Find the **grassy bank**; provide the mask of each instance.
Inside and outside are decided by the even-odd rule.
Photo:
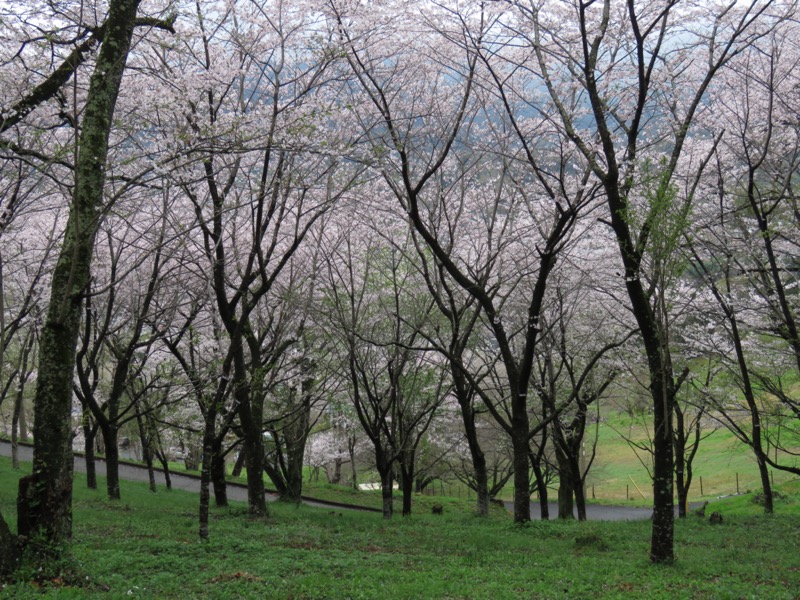
[[[424,514],[384,522],[379,515],[347,511],[271,505],[272,515],[264,520],[249,520],[242,505],[212,512],[211,542],[199,543],[196,534],[197,497],[180,491],[151,493],[141,484],[123,483],[123,502],[109,503],[102,492],[87,491],[78,475],[75,496],[75,537],[69,560],[39,572],[35,565],[23,572],[23,580],[0,591],[1,598],[80,598],[94,595],[131,598],[569,598],[626,597],[655,598],[795,598],[800,587],[800,513],[796,496],[781,501],[778,516],[760,517],[756,505],[714,505],[726,516],[722,526],[694,517],[676,525],[677,564],[656,568],[647,562],[649,523],[533,523],[526,527],[515,526],[500,512],[486,521],[447,506],[443,516]],[[13,520],[14,493],[19,472],[11,471],[8,460],[0,458],[0,506],[5,516]]]
[[[636,486],[644,493],[648,502],[652,501],[650,476],[624,438],[627,437],[638,443],[645,443],[649,438],[648,427],[653,428],[647,416],[633,418],[620,411],[610,410],[604,413],[599,429],[597,457],[588,478],[589,494],[593,485],[597,498],[615,501],[625,500],[627,493],[632,500],[642,500],[637,491]],[[693,465],[694,479],[690,493],[690,501],[704,500],[761,488],[758,469],[752,451],[738,440],[726,429],[707,419],[704,432],[709,436],[702,441]],[[773,470],[772,475],[775,484],[781,484],[797,477],[789,473]],[[796,450],[800,450],[800,439],[792,443],[788,432],[784,437],[784,442]],[[780,459],[788,464],[793,464],[791,458],[781,453]],[[587,430],[587,438],[594,436],[594,430]],[[639,455],[647,462],[649,457],[640,451]],[[702,477],[702,494],[700,482]]]

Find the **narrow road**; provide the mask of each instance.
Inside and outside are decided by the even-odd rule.
[[[651,518],[652,510],[649,508],[587,504],[587,519],[602,521],[645,520]],[[129,481],[148,482],[148,475],[146,467],[127,463],[120,463],[119,474],[121,479]],[[170,473],[173,488],[199,493],[200,489],[200,478],[174,473]],[[236,483],[228,483],[228,497],[231,500],[247,502],[247,490],[245,485]],[[380,512],[380,510],[371,508],[345,505],[304,498],[304,503],[312,506],[325,507],[348,508],[373,512]],[[32,461],[32,448],[27,445],[19,445],[19,460],[28,462]],[[82,456],[76,454],[74,458],[75,471],[85,473],[85,462]],[[0,440],[0,456],[11,457],[11,443]],[[105,477],[106,465],[104,459],[97,459],[96,463],[97,475]],[[531,502],[531,518],[537,520],[541,518],[539,503]],[[155,469],[156,484],[162,486],[166,485],[163,473],[159,469]],[[558,516],[558,505],[550,502],[549,507],[551,519]],[[277,501],[277,494],[267,493],[265,498],[269,501]],[[513,513],[513,503],[505,502],[506,508]],[[690,509],[701,505],[703,503],[694,503]]]
[[[586,508],[587,516],[587,520],[594,521],[615,521],[638,520],[645,520],[650,518],[652,514],[652,508],[633,507],[614,505],[587,504]],[[541,520],[541,510],[538,502],[531,502],[531,519],[536,520]],[[558,515],[558,503],[548,503],[550,519],[557,519]],[[503,503],[508,511],[513,513],[513,502],[506,502]],[[577,508],[573,513],[577,520]]]
[[[149,482],[148,473],[146,467],[133,465],[122,461],[119,466],[119,475],[122,480],[144,482]],[[170,472],[172,488],[196,493],[200,491],[200,479]],[[235,484],[229,484],[228,489],[229,499],[247,501],[247,494],[246,487]],[[19,445],[19,460],[23,461],[32,462],[33,458],[32,447],[27,445]],[[76,472],[86,473],[85,459],[80,455],[74,455],[74,467]],[[96,461],[96,472],[99,477],[106,477],[106,461],[98,457]],[[4,441],[0,441],[0,456],[11,457],[11,443]],[[157,485],[165,486],[166,482],[162,470],[154,469]],[[267,500],[273,500],[277,497],[268,493]]]
[[[121,480],[140,482],[149,482],[147,467],[120,461],[119,468],[119,475]],[[199,476],[188,476],[180,473],[170,472],[172,488],[200,494],[200,481]],[[381,512],[377,509],[304,498],[303,502],[311,506],[343,508],[373,512]],[[243,484],[229,482],[227,486],[228,500],[247,502],[247,488]],[[21,461],[32,462],[33,458],[32,446],[19,444],[19,457]],[[74,468],[76,472],[86,473],[84,456],[75,454],[74,459]],[[106,461],[99,457],[96,461],[96,470],[98,477],[106,477]],[[0,456],[11,457],[11,443],[6,441],[0,441]],[[165,486],[166,482],[163,473],[159,468],[154,470],[157,485]],[[266,501],[277,501],[278,494],[267,492]]]

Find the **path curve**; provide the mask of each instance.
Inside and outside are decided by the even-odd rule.
[[[652,516],[652,509],[648,508],[611,505],[587,504],[587,519],[601,521],[647,520]],[[128,481],[149,482],[148,473],[146,467],[120,460],[119,471],[120,478]],[[170,472],[173,488],[199,493],[200,489],[200,477]],[[303,497],[303,502],[311,506],[341,508],[381,513],[380,509],[325,501]],[[228,499],[247,502],[247,487],[239,483],[228,482]],[[27,444],[19,444],[19,460],[31,462],[33,457],[32,447]],[[77,472],[85,473],[85,462],[82,455],[75,454],[74,465]],[[0,456],[11,457],[11,443],[6,441],[0,441]],[[104,459],[98,458],[96,462],[97,476],[106,476],[106,465]],[[531,518],[535,520],[541,519],[539,502],[531,502]],[[166,486],[163,472],[159,469],[154,469],[157,485]],[[556,503],[549,503],[550,518],[555,518],[558,514],[558,507]],[[268,492],[266,496],[267,501],[274,501],[278,499],[277,493]],[[513,513],[513,502],[505,502],[505,507]],[[701,503],[691,503],[690,510],[703,504]]]
[[[119,464],[119,476],[122,480],[148,483],[149,479],[147,467],[126,461],[121,460]],[[196,476],[170,472],[172,488],[200,494],[200,477]],[[375,508],[324,501],[311,498],[303,497],[303,503],[318,507],[341,508],[371,512],[382,512]],[[228,500],[247,502],[247,488],[244,484],[233,482],[228,482],[227,487]],[[20,443],[18,449],[19,460],[25,462],[33,462],[33,450],[31,445]],[[82,455],[74,454],[74,468],[76,472],[85,473],[86,469],[85,461]],[[106,477],[106,463],[104,459],[96,458],[96,465],[97,477]],[[0,456],[11,457],[11,443],[0,439]],[[165,476],[160,468],[154,468],[156,484],[162,486],[166,486]],[[269,491],[265,495],[267,502],[279,500],[277,493]]]

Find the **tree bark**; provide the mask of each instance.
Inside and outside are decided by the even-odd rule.
[[[674,561],[674,508],[673,487],[674,465],[672,430],[672,397],[656,398],[656,385],[662,388],[662,381],[656,381],[652,387],[655,401],[653,414],[654,422],[653,517],[650,558],[652,562],[660,563]]]
[[[12,457],[12,467],[15,471],[19,469],[18,445],[19,445],[19,420],[22,407],[22,398],[23,394],[22,389],[21,385],[15,398],[12,420],[11,445]]]
[[[523,523],[531,520],[530,509],[530,473],[527,417],[525,414],[525,424],[514,429],[512,437],[514,472],[514,523]]]
[[[161,465],[162,469],[165,479],[165,484],[167,491],[172,489],[170,472],[169,463],[166,456],[164,452],[158,449],[155,454]]]
[[[95,453],[95,447],[97,428],[86,421],[86,415],[84,415],[84,423],[83,427],[84,435],[84,458],[86,473],[87,488],[97,490],[96,458]]]
[[[301,384],[301,406],[291,417],[291,421],[285,424],[281,433],[275,433],[276,443],[280,434],[283,438],[283,449],[285,456],[278,458],[279,465],[285,466],[282,475],[285,480],[284,491],[281,495],[281,500],[297,503],[301,502],[303,479],[303,472],[305,449],[309,431],[311,404],[310,394],[315,380],[307,377]],[[282,448],[276,448],[276,453],[280,453]]]
[[[355,452],[356,440],[355,435],[349,435],[348,438],[348,453],[350,458],[351,470],[351,485],[354,490],[358,490],[357,473],[357,467],[355,457]]]
[[[157,490],[153,463],[152,440],[146,429],[145,419],[140,412],[138,402],[135,408],[138,428],[142,450],[142,456],[147,468],[149,485],[151,492],[155,493]]]
[[[414,459],[413,455],[411,457],[403,456],[400,457],[400,480],[402,491],[402,516],[410,516],[412,512],[412,505],[414,482]]]
[[[467,381],[460,369],[460,365],[451,360],[450,367],[454,383],[456,398],[461,409],[462,420],[474,473],[474,482],[477,499],[477,512],[479,516],[484,517],[488,516],[489,510],[488,473],[485,454],[481,448],[477,432],[477,428],[473,403],[474,394],[469,393]]]
[[[574,519],[574,500],[576,483],[569,459],[557,441],[554,445],[558,468],[559,483],[558,492],[558,518],[562,520],[567,519]]]
[[[207,541],[209,537],[209,508],[210,494],[209,485],[211,477],[214,435],[213,437],[213,428],[208,428],[208,418],[204,429],[203,448],[203,455],[201,467],[199,508],[199,536],[201,540]]]
[[[578,515],[578,521],[587,521],[585,487],[582,481],[578,481],[574,488],[575,500],[575,505]]]
[[[213,485],[215,504],[218,507],[224,507],[228,506],[226,474],[225,457],[223,453],[222,440],[219,436],[215,436],[212,443],[211,481]]]
[[[20,480],[18,502],[18,533],[29,538],[41,536],[56,546],[72,536],[72,477],[73,469],[71,417],[76,350],[82,313],[83,296],[89,284],[94,243],[104,203],[105,165],[112,119],[132,36],[139,0],[111,0],[103,40],[90,81],[79,142],[79,153],[75,160],[75,189],[63,243],[52,277],[50,302],[41,336],[37,386],[34,404],[34,461],[32,474]]]
[[[684,412],[676,405],[675,410],[675,433],[674,437],[675,455],[675,479],[678,502],[678,518],[686,518],[687,512],[688,489],[686,485],[685,472],[686,459],[685,454],[687,439],[685,428]]]
[[[33,336],[29,333],[25,340],[21,360],[18,377],[19,377],[18,386],[16,391],[12,417],[12,430],[11,434],[12,450],[12,467],[15,471],[19,469],[18,447],[20,430],[20,417],[23,416],[22,422],[24,423],[24,392],[29,375],[28,362],[33,342]]]
[[[244,374],[237,383],[236,397],[244,396],[240,402],[240,416],[243,434],[243,449],[245,453],[245,462],[247,473],[248,507],[249,514],[254,517],[264,517],[268,515],[268,510],[266,505],[263,473],[265,464],[264,455],[264,447],[261,426],[260,415],[257,421],[251,411],[251,401],[246,390],[241,389],[246,385]]]
[[[382,506],[383,518],[388,520],[392,518],[393,514],[393,475],[391,467],[390,465],[387,469],[385,466],[379,470],[381,482]]]
[[[629,207],[627,199],[621,195],[617,179],[617,171],[609,173],[603,182],[611,215],[611,222],[617,241],[624,267],[625,283],[632,311],[638,326],[647,357],[653,412],[654,442],[653,489],[653,514],[650,558],[653,563],[668,563],[674,561],[674,513],[673,482],[674,473],[673,418],[675,399],[675,388],[671,358],[665,334],[657,320],[641,278],[642,257],[636,246],[626,217]]]
[[[107,486],[107,493],[110,500],[118,500],[122,497],[120,493],[119,462],[118,432],[115,426],[107,424],[101,424],[100,428],[104,443],[105,449],[106,474]]]
[[[245,458],[244,450],[240,450],[240,451],[234,464],[232,471],[232,477],[237,478],[241,476],[241,473],[244,466]]]
[[[532,462],[532,469],[534,473],[538,498],[540,507],[540,518],[544,521],[549,520],[550,516],[549,511],[549,496],[545,477],[540,465],[536,462]]]
[[[490,498],[488,488],[488,472],[486,464],[485,456],[482,451],[479,456],[473,456],[473,463],[477,501],[476,506],[478,515],[482,517],[487,517],[489,513]]]
[[[334,471],[333,475],[328,477],[328,481],[329,483],[337,485],[341,483],[342,471],[342,467],[343,459],[340,457],[336,457],[334,460]],[[327,476],[327,470],[326,473]]]
[[[18,538],[12,533],[1,513],[0,515],[0,579],[14,572],[18,565],[20,556]]]
[[[774,510],[774,504],[772,488],[765,456],[760,447],[756,455],[762,485],[764,501],[764,512],[767,514],[772,514]]]

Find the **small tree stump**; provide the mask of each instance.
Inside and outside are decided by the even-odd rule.
[[[432,514],[438,515],[442,515],[443,513],[443,505],[441,504],[434,504],[432,507]]]
[[[708,501],[705,501],[703,505],[695,510],[695,515],[702,518],[705,516],[705,510],[708,504]]]

